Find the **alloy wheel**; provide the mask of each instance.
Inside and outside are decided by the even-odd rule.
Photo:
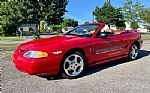
[[[130,53],[130,59],[133,60],[137,58],[138,54],[138,49],[137,45],[133,45],[131,48]]]
[[[84,70],[84,61],[82,57],[80,55],[76,54],[70,54],[72,55],[68,56],[64,62],[63,67],[64,71],[67,75],[72,77],[77,76]]]

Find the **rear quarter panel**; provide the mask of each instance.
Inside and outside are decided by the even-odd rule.
[[[138,47],[141,47],[142,46],[141,41],[142,41],[141,38],[141,33],[139,31],[135,30],[131,30],[130,32],[126,34],[124,34],[120,35],[124,38],[124,42],[127,43],[127,47],[123,50],[127,52],[124,53],[128,54],[130,48],[133,43],[137,41],[138,42],[140,46]]]

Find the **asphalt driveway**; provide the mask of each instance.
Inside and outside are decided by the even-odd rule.
[[[89,68],[86,72],[83,77],[76,79],[68,80],[70,79],[62,79],[58,77],[46,77],[34,76],[30,76],[24,73],[22,73],[16,70],[12,61],[10,57],[11,57],[13,52],[3,52],[3,55],[6,55],[5,59],[4,59],[0,61],[1,67],[2,73],[1,71],[2,83],[2,93],[150,93],[150,40],[146,40],[148,41],[145,41],[143,46],[140,52],[140,56],[137,60],[128,62],[126,59],[122,59],[110,62],[105,64],[92,67]]]

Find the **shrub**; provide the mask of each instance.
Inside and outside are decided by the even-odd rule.
[[[127,27],[126,26],[124,21],[120,21],[116,22],[116,28],[119,30],[123,30]]]
[[[68,28],[67,27],[63,27],[64,30],[67,31],[68,31]]]
[[[124,27],[116,27],[118,31],[119,30],[124,30],[126,28]]]
[[[4,35],[7,36],[13,36],[17,34],[15,34],[16,32],[17,26],[15,25],[10,25],[4,26],[5,25],[2,26],[4,33]]]
[[[62,26],[60,25],[54,25],[52,26],[53,30],[53,31],[57,31],[62,29]]]
[[[150,26],[149,26],[147,28],[150,32]]]
[[[133,29],[137,29],[138,27],[138,23],[134,22],[131,22],[131,28]]]
[[[0,27],[0,36],[4,36],[4,31],[1,25]]]

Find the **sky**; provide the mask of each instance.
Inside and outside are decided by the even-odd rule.
[[[67,10],[68,12],[66,13],[64,17],[66,18],[70,18],[78,21],[80,23],[78,24],[83,24],[85,22],[92,22],[93,20],[92,12],[95,10],[96,6],[101,7],[102,7],[104,3],[106,0],[69,0],[69,2],[67,6]],[[110,1],[114,7],[119,7],[123,6],[124,2],[125,4],[127,0],[110,0]],[[140,4],[147,6],[145,7],[150,7],[150,0],[140,0],[138,1],[142,3]],[[135,0],[134,0],[132,1],[137,1]]]

